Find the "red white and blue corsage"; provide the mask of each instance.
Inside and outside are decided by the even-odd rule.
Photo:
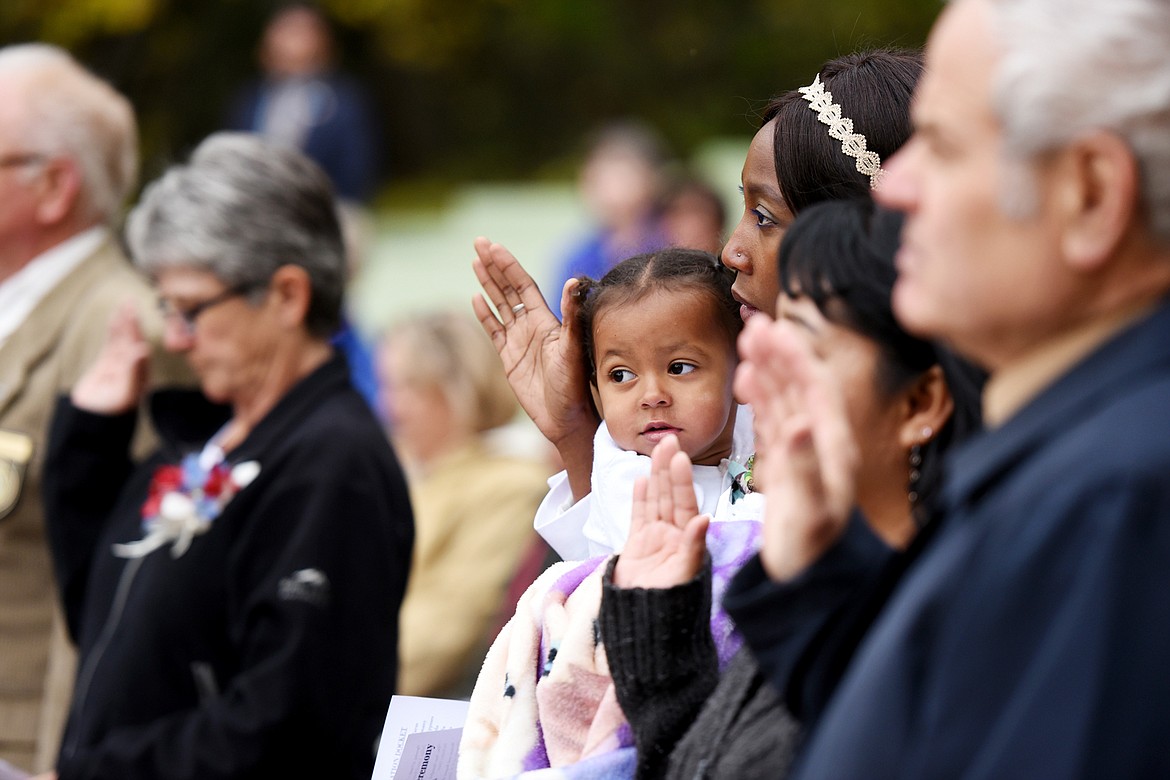
[[[186,455],[179,465],[170,464],[159,466],[154,473],[146,500],[141,510],[144,536],[141,540],[126,544],[114,544],[113,549],[115,555],[126,558],[142,557],[170,542],[172,557],[177,558],[186,552],[195,537],[209,530],[213,522],[236,494],[254,480],[261,470],[257,461],[248,461],[231,466],[219,458],[209,460],[204,452]]]

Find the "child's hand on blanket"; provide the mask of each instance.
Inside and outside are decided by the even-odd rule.
[[[710,518],[699,514],[693,483],[692,465],[687,455],[681,451],[677,438],[671,435],[663,439],[652,452],[650,477],[638,477],[634,486],[630,533],[626,544],[615,565],[614,584],[622,588],[668,588],[688,582],[695,577],[703,563],[705,548],[705,537]]]

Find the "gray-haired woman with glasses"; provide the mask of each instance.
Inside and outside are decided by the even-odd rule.
[[[145,347],[131,309],[115,318],[103,356],[58,408],[48,455],[46,499],[57,573],[69,627],[80,651],[79,674],[58,768],[60,780],[294,777],[369,778],[384,712],[395,687],[397,614],[408,573],[413,530],[407,491],[397,460],[328,340],[338,325],[345,268],[342,241],[328,179],[300,153],[244,135],[221,134],[199,145],[188,164],[174,168],[149,187],[128,220],[128,241],[137,265],[153,279],[165,319],[164,346],[189,360],[207,398],[228,410],[219,419],[179,399],[153,405],[164,448],[149,462],[133,469],[126,456],[128,434],[143,385]]]

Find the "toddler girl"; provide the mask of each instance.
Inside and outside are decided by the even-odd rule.
[[[749,500],[730,501],[729,483],[739,472],[732,460],[738,413],[732,394],[737,338],[742,322],[730,291],[733,275],[712,255],[697,250],[669,249],[629,258],[597,281],[579,279],[574,301],[595,400],[604,420],[595,437],[591,495],[560,517],[558,553],[583,553],[546,571],[521,598],[513,616],[492,645],[476,684],[461,746],[459,777],[502,777],[551,766],[571,777],[632,777],[634,762],[632,736],[619,707],[596,625],[606,556],[622,547],[628,534],[634,479],[650,471],[650,454],[660,440],[672,434],[692,460],[700,511],[714,516],[707,538],[714,574],[715,605],[727,579],[754,552],[762,511]],[[718,609],[712,616],[712,632],[721,660],[726,661],[739,646],[727,617]],[[752,447],[748,420],[745,447]]]

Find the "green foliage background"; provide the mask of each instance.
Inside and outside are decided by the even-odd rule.
[[[572,172],[583,135],[606,119],[636,115],[661,129],[678,154],[685,156],[708,137],[748,134],[754,129],[756,112],[774,93],[807,83],[821,61],[838,54],[876,45],[920,46],[939,7],[939,0],[451,0],[321,0],[336,25],[343,67],[364,80],[374,94],[384,130],[387,180],[401,182],[560,177]],[[255,71],[253,47],[274,4],[249,0],[0,0],[0,43],[42,39],[63,45],[133,98],[141,118],[147,179],[219,126],[231,92]]]

